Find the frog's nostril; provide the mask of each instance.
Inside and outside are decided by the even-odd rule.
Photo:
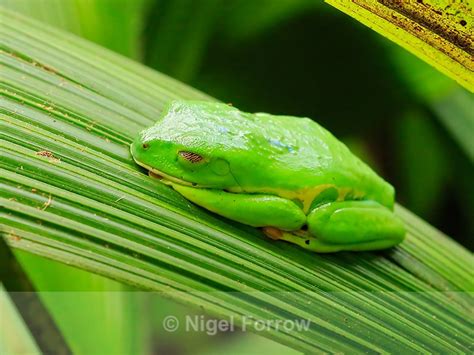
[[[149,148],[149,144],[147,143],[143,143],[142,145],[143,149],[145,149]]]

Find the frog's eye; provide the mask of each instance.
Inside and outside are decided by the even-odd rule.
[[[204,158],[200,155],[192,152],[186,151],[179,151],[178,154],[183,158],[189,162],[193,164],[201,162]]]

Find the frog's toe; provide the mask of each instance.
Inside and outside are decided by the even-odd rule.
[[[324,243],[319,240],[313,236],[306,230],[301,229],[294,231],[284,231],[274,227],[264,227],[262,229],[265,235],[270,238],[274,240],[280,240],[288,242],[294,244],[298,245],[303,248],[314,252],[321,253],[330,253],[344,250],[344,248],[339,245],[333,245]]]
[[[265,235],[270,238],[274,240],[283,240],[295,243],[295,239],[300,242],[302,241],[305,242],[308,238],[315,239],[310,237],[308,232],[305,230],[286,231],[273,227],[263,227],[262,230]]]
[[[271,239],[276,240],[278,240],[282,238],[283,236],[283,231],[277,228],[273,227],[263,227],[262,230],[265,235]]]

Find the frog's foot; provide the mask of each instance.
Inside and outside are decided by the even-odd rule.
[[[405,233],[405,229],[403,223],[394,215],[392,211],[374,201],[339,201],[326,204],[316,208],[309,213],[307,221],[309,233],[316,237],[315,242],[311,241],[307,249],[313,250],[317,252],[356,251],[366,251],[384,249],[392,247],[398,244],[404,239]]]
[[[148,173],[149,176],[153,178],[160,179],[158,180],[163,180],[163,176],[160,175],[153,172],[149,170]]]
[[[261,229],[265,235],[270,238],[274,240],[281,240],[296,244],[303,248],[313,251],[318,252],[334,252],[339,250],[333,246],[325,245],[319,241],[306,230],[286,231],[273,227],[265,227]]]
[[[396,234],[392,233],[394,228],[399,228],[398,221],[393,221],[393,228],[388,230],[387,234],[382,234],[385,230],[370,225],[370,221],[363,221],[368,225],[364,231],[364,235],[358,235],[357,229],[344,233],[343,236],[347,236],[347,242],[336,239],[338,233],[328,233],[326,237],[324,227],[319,230],[315,230],[318,226],[314,226],[315,219],[311,219],[317,215],[310,216],[309,220],[310,224],[310,231],[306,230],[286,231],[273,227],[266,227],[262,228],[263,233],[268,237],[274,240],[281,240],[295,244],[305,249],[318,253],[332,253],[342,251],[363,251],[389,248],[399,243],[403,238],[403,232],[401,231]],[[377,238],[369,234],[367,228],[371,232],[370,228],[376,228],[375,233]],[[311,233],[319,234],[319,238]],[[338,226],[334,225],[336,232]],[[351,224],[357,223],[350,220]],[[375,216],[368,216],[373,219]],[[328,232],[333,232],[331,228]],[[365,226],[358,226],[362,228]],[[369,238],[366,237],[367,233]],[[392,236],[389,238],[385,237]]]
[[[264,234],[268,237],[273,240],[278,240],[282,239],[283,233],[285,233],[281,230],[277,228],[271,227],[263,227],[262,230]]]

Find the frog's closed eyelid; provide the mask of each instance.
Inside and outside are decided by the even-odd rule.
[[[187,151],[179,151],[178,154],[183,158],[188,161],[192,163],[196,163],[201,162],[204,158],[200,155],[199,154]]]

